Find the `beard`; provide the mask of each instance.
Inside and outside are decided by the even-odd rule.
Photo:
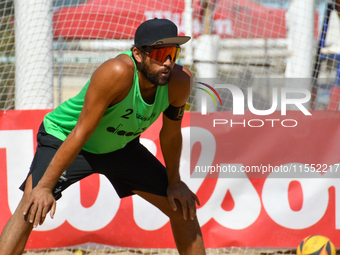
[[[149,66],[146,65],[144,60],[144,58],[140,64],[140,70],[139,70],[146,79],[151,83],[157,86],[163,86],[169,83],[172,71],[171,68],[163,66],[163,68],[157,72],[151,71]],[[168,76],[164,76],[163,77],[162,72],[169,72]]]

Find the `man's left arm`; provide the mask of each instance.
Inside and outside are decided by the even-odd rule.
[[[169,202],[171,206],[174,210],[177,210],[177,206],[175,200],[179,201],[182,207],[183,211],[183,216],[185,220],[189,218],[193,220],[196,215],[196,201],[199,205],[199,201],[196,195],[189,189],[185,183],[181,181],[179,170],[181,152],[182,148],[181,120],[175,121],[170,119],[163,114],[163,125],[162,129],[160,133],[160,143],[167,171],[168,177],[168,183],[169,181],[167,192]]]
[[[193,219],[196,215],[196,201],[199,205],[199,201],[196,195],[189,189],[185,183],[181,181],[179,170],[182,147],[181,121],[186,103],[191,91],[191,73],[186,69],[182,70],[176,78],[175,84],[169,92],[170,104],[169,108],[163,113],[163,125],[160,134],[160,143],[167,171],[169,184],[167,191],[168,199],[171,206],[174,210],[177,210],[177,206],[174,200],[178,200],[182,207],[184,219]]]

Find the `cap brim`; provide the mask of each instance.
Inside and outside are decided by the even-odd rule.
[[[150,46],[160,45],[165,44],[174,44],[181,45],[185,43],[191,39],[191,37],[187,36],[177,36],[179,37],[174,37],[162,39],[155,42],[149,45]]]

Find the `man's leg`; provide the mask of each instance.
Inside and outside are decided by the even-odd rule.
[[[170,218],[171,225],[176,245],[178,250],[181,255],[206,255],[201,232],[197,217],[193,220],[188,219],[186,220],[183,219],[183,215],[180,203],[177,203],[177,211],[175,211],[171,208],[167,198],[149,193],[141,191],[133,191],[137,194],[158,208]]]
[[[23,207],[28,199],[32,189],[32,178],[33,177],[29,176],[26,182],[24,194],[16,210],[10,219],[5,226],[1,235],[0,240],[0,255],[20,255],[22,254],[29,236],[33,228],[33,224],[26,222],[23,213]]]

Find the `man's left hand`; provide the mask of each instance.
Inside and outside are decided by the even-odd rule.
[[[191,220],[195,219],[196,213],[196,201],[199,206],[200,204],[199,200],[197,197],[187,186],[184,182],[180,181],[179,181],[174,184],[169,184],[167,191],[168,200],[173,210],[175,211],[177,210],[177,206],[175,202],[176,198],[180,203],[182,207],[183,213],[183,217],[186,221],[189,215]]]

